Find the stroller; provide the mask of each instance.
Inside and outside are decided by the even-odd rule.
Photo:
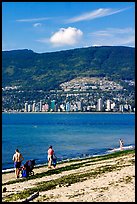
[[[26,161],[26,162],[22,168],[21,172],[22,170],[22,177],[28,177],[30,175],[34,175],[34,171],[33,171],[35,164],[35,160],[30,160]]]

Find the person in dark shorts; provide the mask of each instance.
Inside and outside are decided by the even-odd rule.
[[[21,163],[24,159],[22,155],[17,148],[15,151],[15,154],[13,156],[14,166],[15,170],[15,174],[16,178],[19,178],[20,171]]]

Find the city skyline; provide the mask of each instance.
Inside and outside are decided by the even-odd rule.
[[[31,49],[35,52],[40,53],[47,52],[51,52],[70,49],[93,46],[124,46],[135,47],[135,2],[2,2],[2,50]]]

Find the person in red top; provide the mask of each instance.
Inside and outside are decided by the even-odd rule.
[[[53,146],[49,146],[48,153],[48,168],[51,168],[53,157],[54,151],[52,147]]]

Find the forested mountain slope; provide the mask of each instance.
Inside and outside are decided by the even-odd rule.
[[[104,46],[100,47],[95,47],[81,48],[69,50],[61,51],[46,53],[36,53],[31,50],[20,50],[6,51],[2,51],[2,87],[15,85],[20,86],[24,89],[39,89],[48,90],[58,88],[59,84],[63,82],[68,81],[74,78],[79,77],[107,76],[114,80],[119,79],[130,79],[134,80],[135,76],[135,49],[130,47],[116,46]]]

